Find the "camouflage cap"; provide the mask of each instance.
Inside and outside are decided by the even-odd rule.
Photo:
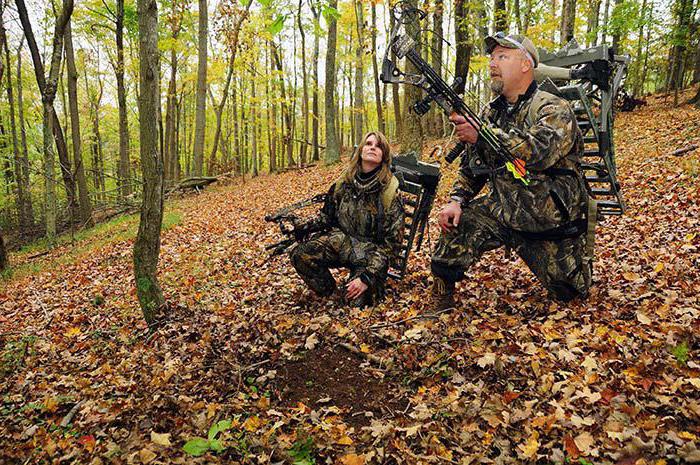
[[[507,48],[514,49],[519,49],[527,53],[532,58],[534,67],[535,69],[538,65],[539,61],[539,55],[537,50],[532,41],[528,38],[526,36],[517,34],[507,35],[503,32],[498,32],[493,35],[486,37],[485,41],[486,47],[486,52],[490,54],[497,45]]]

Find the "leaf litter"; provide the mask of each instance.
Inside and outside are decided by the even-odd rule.
[[[391,284],[385,301],[370,310],[348,309],[337,296],[325,301],[310,294],[284,258],[265,262],[264,245],[279,238],[263,217],[279,207],[327,189],[343,167],[305,169],[217,187],[178,201],[183,221],[164,232],[158,275],[169,303],[169,315],[153,333],[147,330],[136,302],[131,271],[131,239],[101,245],[80,260],[9,282],[0,291],[0,393],[0,463],[390,463],[508,463],[655,464],[692,463],[700,460],[700,387],[699,337],[700,233],[699,150],[672,157],[673,150],[700,142],[700,112],[686,105],[675,109],[661,99],[650,99],[649,106],[619,116],[616,131],[620,178],[629,209],[623,217],[607,218],[598,227],[595,285],[587,302],[553,303],[522,263],[496,250],[472,268],[458,288],[458,311],[435,313],[425,303],[430,284],[429,245],[413,256],[405,280]],[[456,168],[447,168],[436,205],[444,202]],[[203,455],[196,457],[182,448],[187,444],[199,445]],[[439,235],[433,214],[430,240]]]

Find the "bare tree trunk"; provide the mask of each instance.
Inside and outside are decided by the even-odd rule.
[[[354,4],[356,23],[357,41],[355,51],[355,95],[353,112],[355,132],[353,138],[354,145],[358,146],[362,143],[364,119],[364,103],[363,80],[364,76],[363,67],[364,43],[364,8],[362,4],[359,0],[354,0]]]
[[[433,16],[433,25],[432,46],[430,52],[431,65],[438,74],[442,76],[442,72],[443,28],[443,9],[444,7],[443,0],[436,0],[435,9]],[[443,130],[443,116],[441,110],[434,105],[429,118],[430,125],[429,132],[434,136],[438,136],[442,134]]]
[[[516,29],[518,34],[522,34],[523,32],[523,22],[521,14],[521,11],[520,0],[514,0],[513,3],[513,14],[515,18],[516,24]]]
[[[336,131],[335,116],[335,86],[337,85],[336,76],[336,55],[337,33],[337,19],[332,16],[328,18],[328,38],[325,69],[325,83],[326,135],[326,146],[325,161],[328,163],[335,163],[339,161],[340,155]],[[337,0],[330,0],[329,3],[330,8],[337,9]]]
[[[80,220],[83,226],[89,227],[93,225],[92,214],[92,206],[90,201],[89,192],[83,162],[77,90],[78,73],[76,68],[72,40],[72,31],[70,19],[66,26],[64,44],[66,56],[68,97],[71,125],[71,131],[73,147],[73,156],[79,195],[79,207]]]
[[[172,43],[170,51],[170,78],[167,91],[166,102],[165,128],[163,158],[164,156],[165,185],[173,184],[177,179],[175,171],[177,152],[177,140],[175,132],[176,120],[177,78],[178,58],[175,44],[177,43],[182,22],[182,17],[181,12],[178,12],[178,2],[173,0],[171,6],[171,14],[169,20],[170,23]]]
[[[281,95],[281,117],[283,118],[284,144],[286,149],[287,159],[287,166],[293,166],[295,162],[293,158],[293,135],[292,118],[288,100],[287,101],[286,88],[284,78],[284,72],[278,47],[272,39],[270,42],[272,56],[279,75],[279,88]]]
[[[8,256],[6,250],[2,233],[0,232],[0,272],[4,271],[8,268],[9,264]]]
[[[116,0],[117,9],[115,25],[116,30],[117,59],[115,73],[117,84],[118,107],[119,117],[119,145],[118,178],[119,196],[122,201],[132,193],[129,153],[129,134],[126,97],[126,89],[124,81],[125,64],[124,63],[124,46],[123,41],[124,19],[124,0]]]
[[[508,15],[506,7],[506,0],[494,0],[494,27],[496,31],[508,32]]]
[[[607,44],[607,39],[606,37],[608,29],[610,9],[610,0],[605,0],[604,11],[603,26],[602,31],[601,44]]]
[[[257,144],[258,142],[258,126],[256,105],[252,104],[251,106],[251,126],[253,132],[251,136],[251,151],[252,173],[253,176],[258,176],[258,157],[259,157]],[[253,67],[251,78],[251,97],[254,102],[256,98],[255,77],[255,68]]]
[[[615,30],[613,34],[612,35],[612,48],[615,54],[616,53],[620,53],[619,45],[621,40],[620,34],[619,30]],[[622,2],[622,0],[614,0],[614,5],[613,12]]]
[[[394,138],[398,139],[403,132],[403,127],[402,123],[400,98],[399,87],[398,83],[392,83],[391,88],[392,100],[395,125],[395,129]],[[389,16],[390,30],[393,30],[395,26],[395,21],[394,17],[391,13]],[[391,59],[396,63],[397,58],[394,52],[392,50],[391,55]]]
[[[633,89],[633,95],[636,96],[640,95],[643,83],[641,79],[643,63],[639,59],[642,55],[642,48],[644,36],[644,27],[645,23],[644,20],[646,13],[647,0],[643,0],[640,14],[639,27],[636,58],[637,56],[636,64],[635,77],[636,77]]]
[[[375,92],[375,99],[377,115],[378,127],[379,131],[386,135],[386,130],[384,118],[384,109],[380,89],[379,74],[376,50],[377,46],[376,3],[371,3],[372,25],[371,33],[372,41],[372,53],[373,77]]]
[[[644,61],[641,78],[641,91],[644,92],[644,84],[647,78],[648,64],[650,41],[651,30],[651,26],[647,27],[646,44],[644,57]],[[653,16],[654,4],[653,0],[652,1],[649,8],[649,23],[650,25]]]
[[[469,18],[471,14],[469,3],[465,0],[456,0],[455,7],[455,26],[456,48],[455,78],[462,78],[461,84],[457,89],[458,94],[464,94],[468,76],[471,55],[473,48],[469,35]]]
[[[598,27],[600,12],[601,0],[591,0],[590,9],[587,26],[587,38],[586,42],[588,46],[596,46],[597,44]]]
[[[307,160],[307,145],[309,138],[309,98],[307,72],[306,55],[306,37],[301,18],[301,14],[302,0],[299,0],[297,15],[298,26],[301,38],[302,70],[303,92],[302,104],[303,124],[303,142],[300,147],[299,159],[302,166],[306,164]]]
[[[59,155],[61,155],[60,138],[65,148],[65,143],[53,105],[56,93],[62,55],[64,31],[72,13],[74,4],[72,0],[64,0],[61,14],[57,17],[54,29],[53,48],[48,79],[44,76],[44,68],[32,30],[24,0],[16,0],[19,16],[32,55],[38,86],[42,94],[43,108],[43,139],[46,193],[45,197],[46,209],[46,235],[50,244],[54,243],[56,232],[56,194],[54,160],[54,151],[53,130],[57,131],[56,143],[59,148]],[[65,159],[60,161],[66,185],[69,204],[74,201],[75,188],[70,181],[70,169],[66,148]],[[68,178],[64,174],[68,170]]]
[[[22,215],[26,224],[27,230],[31,230],[34,226],[34,217],[33,206],[30,187],[30,164],[29,160],[27,142],[23,104],[22,63],[22,52],[24,37],[22,37],[17,53],[17,81],[18,97],[17,101],[18,105],[18,121],[20,130],[21,142],[20,166],[21,172],[20,182],[22,183],[24,192],[26,192],[25,201]]]
[[[560,44],[564,45],[570,41],[574,37],[575,23],[575,16],[576,0],[562,0],[562,14],[560,28],[561,37]]]
[[[16,125],[10,55],[3,18],[3,5],[0,4],[0,55],[5,50],[5,67],[2,63],[2,59],[0,59],[0,84],[2,81],[3,74],[6,70],[7,76],[7,84],[6,88],[9,108],[10,129],[11,133],[14,163],[15,187],[16,193],[18,216],[18,223],[19,229],[22,234],[28,233],[31,221],[27,216],[27,196],[31,194],[28,189],[28,180],[26,184],[23,175],[26,170],[23,167],[24,161],[21,156]]]
[[[195,131],[194,142],[194,176],[201,176],[203,173],[203,158],[206,127],[207,59],[208,19],[207,0],[199,0],[198,57],[198,65],[196,95]],[[214,167],[209,165],[208,172],[210,175],[214,174]]]
[[[314,23],[315,27],[314,38],[313,80],[312,105],[312,160],[317,162],[320,158],[319,141],[320,112],[319,109],[319,89],[318,76],[319,48],[320,35],[318,31],[320,30],[319,19],[319,13],[315,2],[311,0],[310,3],[311,10],[314,17]]]
[[[159,60],[157,4],[156,0],[138,0],[139,45],[140,65],[140,85],[139,100],[140,150],[143,178],[143,198],[138,232],[133,251],[134,272],[137,295],[146,322],[150,325],[155,323],[158,310],[164,306],[164,298],[156,276],[160,245],[160,237],[163,214],[163,155],[158,149],[159,139],[156,115],[160,106],[159,78],[160,66]]]

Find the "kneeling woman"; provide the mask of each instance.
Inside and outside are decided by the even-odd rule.
[[[398,194],[398,181],[390,171],[391,161],[390,148],[386,138],[381,132],[370,132],[351,159],[342,177],[331,186],[325,203],[318,217],[311,219],[310,230],[325,225],[326,232],[319,233],[297,246],[290,254],[293,266],[311,289],[321,296],[330,296],[337,286],[328,268],[346,267],[350,269],[350,279],[346,286],[345,297],[353,307],[370,305],[382,296],[389,266],[398,254],[403,237],[404,223],[404,212],[401,198]]]

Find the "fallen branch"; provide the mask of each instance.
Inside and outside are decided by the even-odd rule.
[[[384,365],[390,368],[393,366],[393,362],[390,360],[385,360],[375,355],[363,352],[358,348],[348,343],[341,342],[337,344],[347,350],[367,359],[367,360],[380,366]]]
[[[69,425],[73,419],[75,415],[80,408],[85,402],[86,401],[82,400],[77,403],[77,404],[73,406],[69,412],[65,415],[60,424],[61,427],[65,427]]]
[[[670,156],[679,156],[692,151],[698,148],[700,146],[696,144],[693,144],[688,146],[674,151],[668,154]]]

